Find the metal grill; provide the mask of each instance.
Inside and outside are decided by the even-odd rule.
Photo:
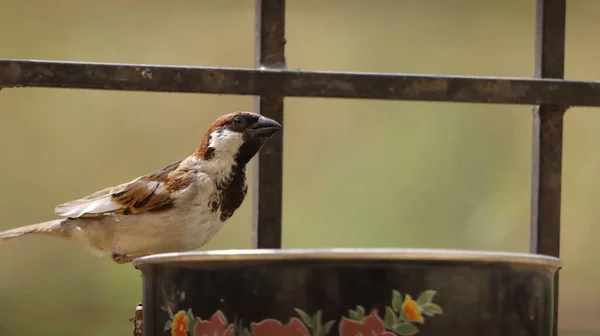
[[[563,120],[564,112],[571,106],[600,106],[600,82],[564,80],[565,28],[566,0],[537,0],[535,79],[486,77],[434,76],[401,74],[295,71],[287,67],[285,57],[285,0],[256,0],[256,67],[252,69],[195,67],[38,61],[6,59],[0,59],[0,88],[40,87],[141,91],[256,95],[256,111],[283,123],[284,97],[325,97],[370,99],[436,101],[533,105],[532,189],[531,198],[531,252],[558,257],[560,248],[561,171]],[[282,228],[282,181],[283,139],[280,133],[265,144],[256,161],[254,192],[252,242],[256,248],[280,248]]]

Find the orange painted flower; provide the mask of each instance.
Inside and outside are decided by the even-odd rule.
[[[188,318],[185,311],[181,310],[174,315],[173,320],[171,326],[171,335],[174,336],[186,336],[188,331],[188,322],[189,324]]]
[[[382,320],[378,315],[376,309],[372,309],[369,315],[365,316],[362,321],[359,322],[351,320],[343,316],[339,325],[339,336],[394,336],[394,332],[387,331]]]
[[[310,333],[300,319],[294,317],[290,319],[288,323],[284,325],[279,321],[272,319],[267,319],[262,321],[258,323],[251,323],[251,334],[254,336],[310,336]]]
[[[412,299],[410,295],[407,294],[402,305],[402,309],[406,315],[408,321],[413,322],[423,323],[424,319],[421,312],[421,309],[415,300]]]
[[[229,324],[225,315],[219,310],[213,314],[209,320],[203,320],[197,317],[195,322],[193,336],[234,336],[234,332],[235,332],[233,324]]]

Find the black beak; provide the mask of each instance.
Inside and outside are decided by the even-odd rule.
[[[254,136],[258,136],[268,138],[272,136],[279,131],[282,127],[282,125],[275,121],[271,119],[265,117],[261,117],[250,129],[251,129]]]

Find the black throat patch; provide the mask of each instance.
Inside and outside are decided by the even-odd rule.
[[[241,205],[247,193],[247,184],[245,171],[245,167],[241,168],[237,165],[233,167],[228,183],[220,184],[216,184],[220,194],[218,198],[220,199],[220,204],[217,202],[210,202],[211,210],[216,211],[218,207],[221,212],[220,217],[220,221],[225,221],[230,218],[233,214]]]
[[[217,189],[220,195],[217,197],[217,201],[213,201],[209,204],[213,212],[218,209],[221,211],[220,220],[224,221],[230,218],[233,214],[241,205],[247,193],[247,184],[245,168],[247,163],[253,158],[263,145],[264,140],[260,138],[252,138],[247,140],[240,148],[235,158],[235,163],[232,169],[231,174],[226,183],[217,183]]]

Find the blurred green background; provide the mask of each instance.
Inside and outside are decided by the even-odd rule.
[[[530,192],[531,107],[527,106],[286,98],[284,184],[284,247],[409,247],[528,251]],[[254,108],[252,97],[46,89],[4,89],[0,93],[0,230],[53,218],[55,205],[158,169],[192,152],[208,125],[221,114]],[[291,67],[303,69],[529,77],[533,76],[535,1],[424,0],[420,1],[287,0],[287,58]],[[253,67],[254,1],[148,1],[0,0],[0,57],[34,59],[240,67]],[[130,335],[132,326],[127,320],[141,297],[140,273],[129,265],[117,266],[108,258],[98,258],[77,245],[56,239],[32,236],[9,242],[0,248],[0,335]],[[561,299],[559,328],[561,335],[600,335],[600,274],[594,261],[600,250],[595,244],[600,233],[600,191],[599,110],[573,107],[566,115],[563,182]],[[566,78],[591,80],[600,78],[600,1],[581,0],[568,2]],[[203,249],[250,248],[251,198],[247,200],[223,230]]]

